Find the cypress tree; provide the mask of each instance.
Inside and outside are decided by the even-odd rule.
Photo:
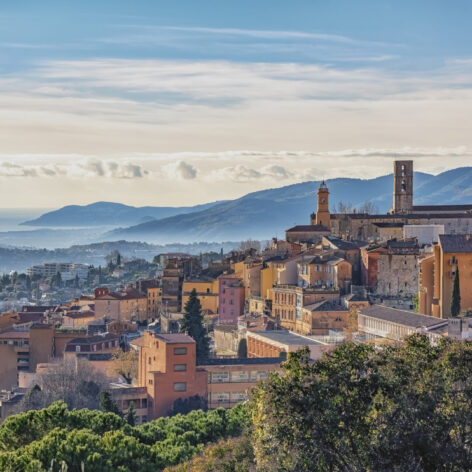
[[[239,342],[238,346],[237,355],[238,358],[247,358],[247,342],[245,338],[242,338]]]
[[[131,426],[135,426],[136,420],[136,415],[134,407],[134,402],[130,402],[129,408],[127,412],[126,419],[127,423]]]
[[[460,312],[461,300],[460,292],[459,269],[457,268],[455,275],[453,286],[451,301],[451,315],[454,317],[458,316]]]
[[[201,304],[195,289],[193,289],[185,306],[184,311],[184,316],[181,325],[180,331],[186,333],[196,341],[196,352],[197,358],[207,358],[209,355],[209,338],[203,325],[203,317]]]

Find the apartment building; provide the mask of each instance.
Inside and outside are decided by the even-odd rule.
[[[209,408],[224,407],[230,407],[247,398],[248,390],[260,380],[266,379],[271,371],[279,371],[281,358],[263,359],[206,359],[196,361],[196,344],[192,338],[184,334],[156,334],[146,330],[143,337],[133,342],[139,348],[139,386],[147,388],[148,419],[153,419],[167,414],[177,399],[184,399],[197,395],[207,400]]]

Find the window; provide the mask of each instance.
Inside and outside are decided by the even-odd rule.
[[[177,392],[184,392],[186,391],[186,387],[187,383],[185,382],[175,382],[174,385],[174,391]]]
[[[185,347],[177,347],[175,348],[174,349],[174,355],[186,355],[187,353],[187,348]]]
[[[174,371],[177,372],[183,372],[187,370],[187,364],[174,364]]]
[[[249,380],[249,373],[246,371],[233,371],[231,374],[231,381],[234,382],[248,382]]]
[[[148,359],[148,364],[151,365],[152,360],[150,356]]]
[[[229,382],[229,372],[215,372],[211,373],[211,383],[220,383]]]
[[[75,351],[77,352],[81,352],[81,347],[80,345],[76,345],[75,347]]]

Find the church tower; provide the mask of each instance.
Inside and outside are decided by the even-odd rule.
[[[411,212],[413,207],[413,160],[408,160],[406,161],[394,161],[393,193],[393,206],[390,213],[398,214]]]
[[[318,190],[318,195],[316,216],[314,224],[321,225],[325,227],[330,228],[330,222],[329,199],[329,191],[324,179]]]

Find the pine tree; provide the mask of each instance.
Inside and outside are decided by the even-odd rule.
[[[118,407],[116,403],[112,398],[110,393],[106,391],[102,391],[99,395],[99,405],[101,410],[107,412],[111,412],[116,414],[122,417],[122,413]]]
[[[203,325],[203,317],[201,304],[195,289],[193,289],[185,306],[184,311],[184,316],[181,325],[181,332],[187,333],[190,336],[196,341],[196,352],[197,358],[207,358],[209,355],[209,338]]]
[[[121,255],[118,251],[116,259],[116,264],[118,267],[121,266]]]
[[[451,301],[451,315],[454,317],[458,316],[460,312],[461,302],[460,290],[459,269],[457,268],[455,275],[453,286]]]

